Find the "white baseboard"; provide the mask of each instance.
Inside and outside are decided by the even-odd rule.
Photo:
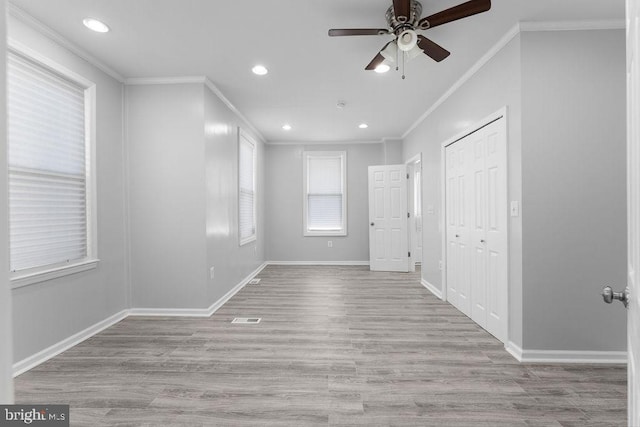
[[[576,351],[554,350],[533,350],[523,349],[512,342],[508,342],[505,346],[506,351],[519,361],[523,363],[573,364],[627,364],[627,351]]]
[[[369,266],[370,265],[369,261],[268,261],[267,264],[270,265],[274,265],[307,266],[313,266],[315,265],[322,266]]]
[[[434,295],[441,300],[443,299],[442,292],[433,285],[424,279],[421,279],[421,284]]]
[[[208,308],[190,309],[160,308],[134,308],[129,310],[129,315],[134,316],[174,317],[209,317],[212,315],[247,284],[250,280],[262,271],[268,264],[264,263],[243,279],[233,288],[222,297],[216,301]]]
[[[117,323],[122,320],[130,316],[155,316],[178,317],[209,317],[222,306],[239,291],[255,276],[268,265],[264,263],[251,273],[220,299],[215,302],[208,308],[199,309],[143,308],[134,308],[122,311],[41,351],[18,362],[13,365],[13,376],[15,377],[41,364]]]
[[[13,364],[13,376],[15,377],[41,364],[67,350],[79,344],[87,339],[125,319],[128,315],[128,310],[124,310],[106,319],[95,324],[49,347],[44,349],[33,355]]]

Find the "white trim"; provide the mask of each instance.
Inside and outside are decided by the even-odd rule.
[[[239,246],[243,246],[252,242],[257,241],[257,230],[258,232],[257,217],[258,196],[257,185],[257,145],[253,138],[248,133],[244,131],[242,127],[238,127],[237,158],[237,186],[238,201],[237,205],[238,209],[238,230]],[[252,157],[253,200],[252,207],[253,208],[252,217],[253,234],[244,238],[241,237],[241,223],[240,206],[241,202],[240,194],[241,190],[240,186],[241,168],[240,156],[241,146],[243,143],[242,138],[251,147]]]
[[[509,341],[505,346],[505,350],[520,362],[525,363],[579,364],[627,364],[627,351],[581,351],[559,350],[531,350],[523,349],[513,342]]]
[[[560,31],[604,30],[614,30],[625,29],[625,24],[624,20],[601,20],[599,21],[554,21],[538,22],[526,21],[520,22],[520,32],[526,32]]]
[[[424,279],[421,279],[421,285],[425,287],[428,290],[435,296],[441,300],[443,300],[443,296],[441,291],[435,287],[435,286]]]
[[[204,82],[205,86],[209,88],[227,107],[241,119],[254,134],[258,136],[260,140],[264,143],[266,140],[259,130],[240,112],[222,92],[208,77],[204,77]]]
[[[508,341],[505,345],[505,350],[510,354],[517,360],[522,363],[522,356],[523,352],[522,348],[513,342],[512,341]]]
[[[38,20],[21,9],[11,2],[7,2],[7,13],[32,29],[51,40],[60,46],[66,49],[121,83],[125,80],[123,76],[112,68],[75,44],[71,42],[54,30],[42,22]]]
[[[514,38],[520,33],[520,28],[519,24],[517,24],[510,30],[491,48],[459,79],[422,115],[418,118],[402,136],[403,140],[425,120],[429,116],[436,110],[450,97],[468,81],[487,63],[496,55]]]
[[[97,268],[99,261],[98,259],[91,259],[89,260],[84,260],[76,263],[55,268],[50,268],[16,276],[11,278],[11,289],[15,289],[46,281]]]
[[[164,308],[134,308],[128,311],[130,316],[155,316],[178,317],[209,317],[215,313],[220,308],[245,286],[247,285],[249,281],[262,271],[268,264],[265,262],[243,279],[233,288],[222,297],[215,302],[208,308],[190,309]]]
[[[201,76],[180,76],[176,77],[152,77],[130,78],[126,78],[123,83],[128,86],[145,85],[162,85],[185,84],[204,84],[207,77]]]
[[[150,77],[130,78],[124,79],[124,84],[133,86],[138,85],[160,85],[183,84],[203,84],[210,90],[256,135],[265,144],[265,138],[255,126],[237,109],[214,83],[207,76],[178,76],[176,77]]]
[[[268,261],[267,264],[270,265],[293,266],[368,266],[370,265],[369,261]]]
[[[264,143],[267,145],[286,145],[284,146],[294,145],[298,146],[299,145],[305,146],[310,145],[349,145],[372,144],[382,144],[389,141],[399,140],[399,138],[383,138],[379,140],[357,140],[335,141],[311,141],[307,140],[303,141],[268,141]]]
[[[346,150],[334,151],[324,151],[304,150],[302,154],[303,165],[302,169],[303,187],[303,193],[302,197],[303,203],[303,237],[317,237],[348,236],[348,191],[347,187],[348,175],[348,163]],[[342,228],[329,230],[310,230],[308,226],[309,174],[309,162],[313,157],[318,158],[340,159],[341,169],[342,205]]]
[[[15,377],[41,364],[63,352],[79,344],[87,339],[112,326],[126,318],[128,314],[126,309],[106,319],[95,324],[33,355],[13,364],[13,376]]]

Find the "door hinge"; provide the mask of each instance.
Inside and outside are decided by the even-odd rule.
[[[407,218],[410,218],[410,214],[409,211],[407,214]]]
[[[406,175],[408,180],[410,177],[409,173],[406,173],[408,174]]]
[[[410,259],[411,255],[411,252],[408,252],[408,256]]]

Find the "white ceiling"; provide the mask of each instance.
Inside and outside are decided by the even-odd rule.
[[[384,138],[398,138],[484,54],[519,21],[611,21],[624,19],[624,0],[495,0],[489,12],[444,25],[422,33],[452,52],[450,57],[438,64],[424,55],[406,64],[406,80],[393,70],[385,74],[377,74],[363,69],[388,40],[390,36],[328,37],[328,28],[385,28],[384,14],[392,0],[35,0],[11,0],[15,5],[108,65],[126,78],[207,76],[269,141],[378,141]],[[423,17],[463,2],[463,0],[423,0]],[[101,19],[111,27],[111,32],[104,34],[91,33],[82,24],[82,19],[89,16]],[[258,78],[249,71],[257,63],[265,64],[271,72],[266,76]],[[287,133],[280,127],[286,122],[294,127]],[[357,129],[360,122],[368,122],[369,129]],[[339,100],[346,103],[344,110],[335,108]]]

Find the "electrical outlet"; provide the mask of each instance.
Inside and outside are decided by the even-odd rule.
[[[443,263],[441,259],[438,264],[439,268],[439,270],[443,270]]]
[[[216,268],[212,267],[210,269],[210,279],[214,279],[215,273],[215,269]]]
[[[254,246],[254,254],[256,257],[258,253],[257,249],[257,246]]]
[[[329,248],[332,248],[333,247],[333,243],[332,241],[328,241],[327,243]]]

